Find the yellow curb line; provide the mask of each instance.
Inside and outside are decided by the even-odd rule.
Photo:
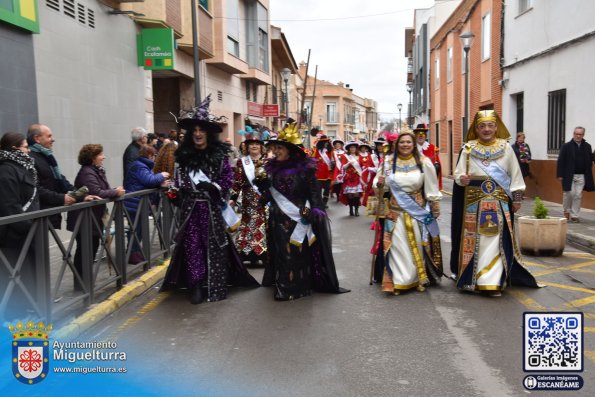
[[[54,339],[72,339],[77,337],[97,323],[129,302],[146,291],[162,279],[163,279],[169,264],[169,258],[161,265],[155,266],[138,278],[124,286],[105,300],[91,307],[83,314],[75,319],[69,324],[63,327],[54,334]]]

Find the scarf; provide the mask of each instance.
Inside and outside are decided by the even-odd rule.
[[[53,154],[52,150],[46,148],[41,145],[37,143],[29,147],[31,151],[43,154],[46,158],[49,164],[53,174],[54,178],[59,181],[63,179],[61,171],[55,158]]]
[[[35,186],[32,197],[28,201],[23,207],[23,212],[26,212],[29,207],[35,198],[37,194],[37,189],[38,181],[37,172],[34,165],[34,160],[28,155],[19,150],[8,151],[4,150],[0,150],[0,161],[7,160],[12,161],[16,163],[24,168],[29,172],[30,172],[33,178]]]

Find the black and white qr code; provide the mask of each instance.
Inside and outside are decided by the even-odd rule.
[[[562,371],[579,372],[583,370],[583,313],[528,313],[524,314],[524,337],[523,341],[524,365],[524,371]]]

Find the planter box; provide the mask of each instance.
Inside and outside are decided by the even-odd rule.
[[[526,255],[539,256],[559,256],[562,254],[566,244],[567,222],[566,218],[549,217],[545,219],[537,219],[532,216],[522,216],[518,218],[518,235],[521,252]]]

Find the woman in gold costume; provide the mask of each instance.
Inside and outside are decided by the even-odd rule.
[[[404,132],[398,136],[393,154],[387,154],[374,182],[374,186],[378,189],[378,197],[389,197],[389,210],[385,220],[383,246],[385,257],[385,262],[382,286],[383,291],[397,295],[403,291],[415,288],[419,291],[424,291],[427,286],[437,283],[442,275],[442,264],[438,226],[436,220],[440,213],[440,201],[442,197],[439,189],[435,169],[431,161],[419,153],[414,135],[409,132]]]

